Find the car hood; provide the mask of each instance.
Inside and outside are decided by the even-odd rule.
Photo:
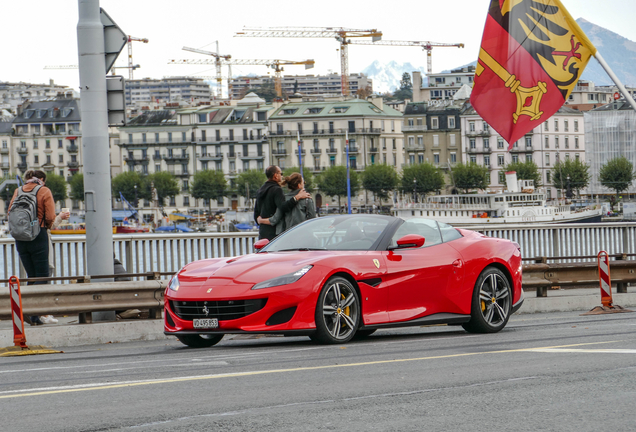
[[[180,284],[193,288],[200,286],[249,285],[294,272],[307,265],[314,264],[326,259],[334,258],[334,253],[329,251],[322,251],[300,252],[295,251],[291,252],[260,253],[228,258],[203,260],[192,263],[184,267],[178,274]]]

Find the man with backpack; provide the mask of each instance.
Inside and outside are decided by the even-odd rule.
[[[51,227],[56,217],[54,200],[50,189],[45,186],[46,174],[39,170],[29,170],[24,174],[25,184],[16,189],[10,204],[8,216],[10,233],[16,241],[16,248],[27,274],[28,278],[49,277],[49,242],[47,230]],[[45,323],[37,316],[33,316],[29,322],[33,325]],[[29,284],[46,284],[46,282],[32,282]]]

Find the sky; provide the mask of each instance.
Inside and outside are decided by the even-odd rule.
[[[450,2],[435,0],[368,1],[326,0],[315,2],[292,0],[267,1],[263,0],[220,1],[216,0],[100,0],[99,4],[127,35],[149,39],[149,43],[133,42],[133,63],[142,66],[133,72],[135,78],[193,75],[208,77],[216,75],[213,66],[187,65],[168,65],[170,59],[207,59],[212,57],[181,50],[185,46],[214,51],[218,40],[221,54],[230,54],[235,59],[277,59],[297,61],[312,59],[316,62],[314,68],[306,71],[303,66],[286,66],[284,74],[323,74],[340,71],[339,43],[335,40],[318,38],[240,38],[233,35],[244,28],[292,26],[297,27],[344,27],[354,29],[377,29],[383,33],[383,40],[413,40],[443,43],[465,43],[465,48],[446,47],[432,49],[433,73],[467,64],[476,60],[490,0],[454,0]],[[4,40],[0,45],[0,81],[38,83],[54,82],[77,90],[79,85],[79,70],[44,70],[45,66],[78,65],[77,42],[78,0],[0,0],[0,10]],[[636,0],[561,0],[575,20],[580,17],[636,42],[636,26],[632,23],[636,13]],[[376,60],[385,63],[392,61],[400,63],[410,62],[415,67],[426,67],[426,53],[417,47],[375,47],[349,45],[349,73],[359,72]],[[233,66],[232,75],[267,74],[269,70],[264,66]],[[115,65],[127,66],[127,52],[125,47]],[[128,77],[128,69],[118,69],[117,73]]]

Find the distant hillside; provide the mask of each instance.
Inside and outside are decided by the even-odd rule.
[[[636,87],[636,43],[600,26],[594,24],[580,17],[577,22],[588,37],[596,47],[610,67],[625,86]],[[395,62],[383,64],[376,60],[362,72],[373,79],[374,91],[379,92],[393,91],[398,87],[403,72],[410,72],[420,69],[423,73],[423,79],[426,80],[424,67],[416,68],[409,63],[400,65]],[[597,85],[612,85],[612,81],[596,60],[592,58],[585,69],[581,79],[593,82]],[[465,67],[469,65],[475,65],[476,61],[465,65],[461,65],[456,68]],[[451,72],[447,70],[442,72]]]

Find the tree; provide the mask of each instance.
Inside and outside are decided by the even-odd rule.
[[[441,190],[445,183],[443,174],[439,169],[429,162],[411,165],[404,168],[400,182],[400,187],[403,192],[412,192],[414,187],[418,195],[424,195]]]
[[[359,99],[363,99],[365,100],[370,96],[373,94],[372,88],[369,84],[366,87],[358,89],[356,93]]]
[[[120,199],[120,192],[126,200],[135,205],[135,198],[140,199],[146,199],[150,201],[151,197],[148,186],[146,188],[146,183],[147,179],[139,173],[135,171],[127,171],[119,174],[113,178],[111,184],[113,196],[117,199]]]
[[[84,182],[83,173],[78,173],[70,177],[69,183],[71,188],[70,197],[71,199],[80,201],[84,202]]]
[[[68,198],[67,189],[67,183],[63,177],[52,172],[46,175],[46,186],[50,189],[53,196],[54,202],[62,201]]]
[[[393,97],[395,99],[401,100],[412,99],[413,95],[413,91],[411,79],[409,72],[404,72],[401,80],[399,89],[394,92]]]
[[[485,189],[489,184],[489,171],[487,167],[479,165],[475,163],[469,163],[465,164],[459,163],[452,168],[452,177],[456,188],[463,189],[466,194],[472,189]]]
[[[151,183],[154,184],[157,194],[158,201],[162,207],[163,206],[166,198],[177,195],[180,191],[178,182],[175,176],[169,172],[165,171],[160,171],[150,175],[145,183],[151,198],[152,199]]]
[[[313,174],[308,167],[303,167],[303,178],[305,182],[305,190],[310,193],[314,191],[315,187],[315,180]],[[300,173],[300,169],[297,167],[288,167],[283,170],[283,176],[285,177],[290,175],[296,172]]]
[[[577,192],[577,195],[580,190],[586,188],[592,175],[589,172],[589,166],[585,164],[579,159],[565,159],[567,160],[557,162],[552,170],[552,181],[557,189],[569,189]]]
[[[382,199],[388,199],[390,192],[395,189],[398,183],[398,177],[395,169],[391,166],[384,164],[376,164],[374,165],[367,165],[367,166],[362,174],[362,182],[363,188],[375,194],[380,199],[380,206],[382,206]]]
[[[7,184],[0,192],[0,197],[5,200],[5,215],[12,197],[15,191],[19,186],[16,184]],[[0,184],[5,180],[14,179],[16,176],[8,176],[10,177],[0,178]]]
[[[334,166],[329,168],[320,175],[318,179],[318,186],[327,196],[338,196],[338,205],[341,206],[341,196],[347,196],[346,166]],[[352,197],[359,190],[359,179],[357,173],[350,169],[350,188]]]
[[[504,167],[504,171],[515,171],[518,179],[523,180],[533,180],[535,188],[542,186],[541,178],[541,174],[539,173],[538,166],[532,161],[527,161],[523,162],[513,162],[505,166]]]
[[[204,199],[208,200],[210,212],[212,205],[212,200],[221,198],[227,195],[227,183],[222,171],[210,170],[205,170],[195,173],[191,186],[191,193],[194,198],[199,199]]]
[[[262,170],[253,169],[241,172],[235,182],[238,194],[253,201],[256,197],[258,189],[266,182],[267,178],[265,174]]]
[[[599,175],[599,180],[601,184],[609,189],[612,189],[616,191],[616,195],[615,200],[618,201],[620,192],[629,188],[636,176],[634,172],[633,164],[628,159],[623,156],[619,156],[609,161],[601,167]]]
[[[271,81],[264,82],[262,86],[258,87],[251,88],[250,91],[256,94],[262,98],[266,100],[266,102],[270,102],[274,99],[278,97],[276,93],[275,87],[273,81],[269,80]]]

